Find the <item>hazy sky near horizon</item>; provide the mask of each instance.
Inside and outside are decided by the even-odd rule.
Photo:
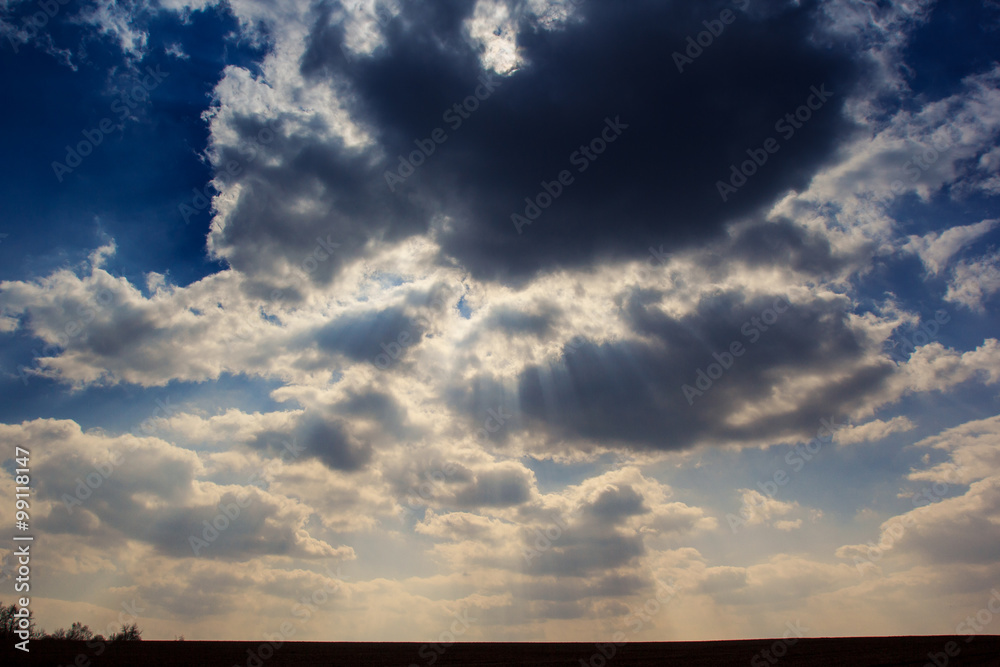
[[[32,609],[48,630],[80,620],[102,630],[128,605],[147,638],[258,639],[292,626],[295,639],[424,641],[455,631],[459,640],[675,640],[781,636],[795,622],[810,636],[973,633],[962,621],[985,607],[1000,582],[1000,39],[1000,4],[995,0],[742,0],[683,2],[664,0],[228,0],[13,0],[0,8],[0,69],[5,88],[0,234],[0,519],[14,525],[14,446],[31,451]],[[11,542],[0,547],[9,574]]]

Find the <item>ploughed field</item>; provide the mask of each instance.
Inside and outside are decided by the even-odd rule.
[[[0,664],[90,667],[100,665],[137,667],[151,665],[250,667],[302,666],[307,665],[342,666],[444,667],[464,665],[487,666],[565,665],[598,667],[751,665],[864,667],[871,666],[945,667],[949,665],[987,665],[1000,667],[1000,636],[973,636],[941,636],[846,638],[805,638],[794,641],[765,639],[703,642],[635,642],[622,645],[585,643],[459,643],[446,647],[422,643],[336,642],[287,642],[275,649],[265,642],[163,641],[143,641],[104,645],[73,641],[32,640],[27,655],[8,644],[0,648]]]

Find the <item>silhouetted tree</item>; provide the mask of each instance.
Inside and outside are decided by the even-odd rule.
[[[68,635],[68,638],[74,640],[81,640],[86,641],[93,638],[93,634],[89,627],[78,622],[74,622]]]
[[[82,641],[86,641],[93,638],[93,634],[89,627],[79,622],[74,622],[69,630],[60,628],[52,633],[44,636],[49,638]]]
[[[131,625],[126,624],[122,624],[120,631],[113,633],[108,640],[112,642],[127,641],[141,641],[141,631],[136,623],[132,623]]]
[[[124,641],[140,641],[142,632],[136,623],[128,624],[122,624],[120,630],[112,634],[107,640],[100,634],[95,636],[88,626],[78,622],[74,622],[69,630],[60,628],[50,634],[35,628],[33,614],[29,608],[28,618],[30,638],[35,639],[41,638],[63,640],[111,642]],[[21,619],[15,616],[17,609],[16,605],[4,606],[0,601],[0,639],[19,638],[16,633]]]
[[[0,601],[0,637],[5,639],[10,638],[19,638],[15,631],[19,629],[19,622],[21,619],[15,615],[17,608],[15,604],[4,606]],[[33,613],[29,608],[28,617],[28,627],[31,637],[34,638],[38,636],[34,622]]]

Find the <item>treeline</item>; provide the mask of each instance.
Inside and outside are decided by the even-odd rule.
[[[136,623],[128,624],[123,623],[118,631],[114,632],[107,638],[100,634],[94,634],[87,625],[78,622],[74,622],[69,629],[60,628],[50,634],[35,627],[33,615],[29,610],[28,618],[16,617],[17,607],[13,604],[5,606],[0,601],[0,638],[10,638],[17,637],[16,631],[28,630],[32,639],[48,639],[105,642],[140,641],[142,632]]]

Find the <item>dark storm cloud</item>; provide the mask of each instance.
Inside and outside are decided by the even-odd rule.
[[[850,263],[849,258],[835,256],[828,238],[812,232],[785,219],[751,226],[740,231],[732,240],[731,247],[727,247],[728,255],[718,255],[714,258],[719,265],[726,266],[735,256],[751,267],[779,264],[795,271],[821,276],[830,274]],[[872,254],[875,249],[873,245],[867,252]]]
[[[747,301],[740,294],[724,293],[700,300],[694,313],[675,320],[655,306],[659,293],[635,291],[622,303],[626,323],[643,339],[604,343],[584,342],[552,365],[527,367],[520,375],[516,394],[484,376],[470,390],[454,387],[450,400],[472,418],[487,405],[499,406],[520,416],[510,427],[548,433],[554,441],[577,437],[605,444],[625,443],[641,449],[682,449],[704,440],[749,441],[767,437],[814,436],[821,420],[849,413],[880,388],[893,370],[888,363],[859,364],[866,350],[862,335],[851,329],[841,301],[818,301],[791,306],[778,295]],[[831,378],[826,384],[794,397],[797,403],[786,411],[739,426],[725,425],[726,418],[769,397],[782,381],[801,375],[821,375]],[[712,364],[719,365],[718,355],[729,355],[735,342],[741,354],[729,358],[728,367],[705,388],[706,380],[697,380]],[[685,394],[683,384],[702,392]],[[770,326],[760,317],[769,310]],[[774,308],[786,308],[780,315]]]
[[[775,122],[806,101],[811,86],[825,83],[840,96],[846,91],[850,66],[805,44],[811,10],[802,8],[760,20],[741,15],[687,71],[678,74],[669,52],[683,49],[686,37],[704,29],[700,20],[717,18],[723,3],[593,3],[580,7],[587,23],[558,32],[521,32],[521,41],[529,66],[512,77],[425,166],[414,175],[414,189],[433,191],[459,223],[444,241],[444,249],[480,276],[518,275],[557,266],[581,266],[603,255],[634,254],[661,240],[671,246],[712,237],[723,223],[756,210],[787,188],[804,185],[847,128],[839,114],[841,97],[836,97],[779,149],[740,192],[723,203],[715,182],[729,177],[730,165],[747,159],[746,149],[758,149],[768,137],[776,137]],[[563,170],[569,170],[575,180],[520,236],[511,221],[511,213],[526,214],[525,197],[534,197]],[[582,173],[572,155],[601,134],[609,117],[629,126]],[[461,99],[464,81],[450,89],[451,98]],[[403,102],[388,88],[390,107]]]
[[[347,398],[336,406],[337,411],[346,416],[364,416],[373,419],[385,430],[400,438],[406,437],[408,432],[406,425],[406,411],[391,395],[375,391],[367,391],[359,393],[350,393]]]
[[[300,445],[305,447],[306,452],[313,455],[330,468],[349,471],[357,470],[371,459],[371,445],[353,442],[342,421],[328,419],[317,416],[304,418],[295,431]]]
[[[486,76],[462,26],[475,4],[467,1],[414,2],[402,3],[401,15],[383,27],[385,43],[369,56],[346,57],[341,7],[329,3],[319,8],[299,67],[312,84],[336,84],[354,119],[374,136],[376,147],[359,152],[304,130],[291,137],[280,131],[262,150],[281,162],[248,161],[235,150],[224,150],[222,164],[232,158],[245,167],[238,180],[250,185],[216,239],[217,245],[239,270],[270,269],[279,256],[297,264],[320,236],[341,243],[338,254],[309,275],[317,283],[327,283],[345,259],[362,253],[367,239],[397,240],[426,230],[434,216],[447,215],[452,220],[439,236],[446,255],[479,277],[521,280],[540,270],[583,266],[605,256],[638,256],[652,243],[673,247],[717,236],[723,224],[760,210],[788,188],[803,187],[850,128],[841,106],[862,75],[848,52],[812,44],[818,3],[752,2],[746,11],[735,10],[743,3],[585,2],[575,12],[584,19],[557,30],[541,29],[531,14],[521,14],[518,46],[528,65],[508,77]],[[759,151],[769,137],[780,146],[737,193],[721,199],[716,183],[730,179],[730,166],[748,160],[747,150]],[[735,18],[681,74],[670,54],[687,49],[687,39],[707,30],[702,21],[717,21],[723,9],[733,10]],[[526,203],[566,170],[574,179],[531,225],[516,230],[510,215],[525,213]],[[814,85],[834,94],[790,138],[775,130],[777,122],[807,102]],[[387,183],[386,173],[400,171],[400,159],[418,149],[416,142],[435,147],[402,182]],[[592,161],[576,151],[608,132],[609,123],[619,126],[614,142]],[[246,144],[258,145],[263,122],[246,120],[239,130]],[[460,116],[450,110],[468,100],[476,109]],[[301,196],[319,202],[318,208],[295,208]],[[429,140],[436,128],[443,132],[443,144]]]
[[[250,444],[256,448],[284,454],[289,451],[294,456],[300,456],[317,459],[331,469],[351,472],[361,469],[372,459],[373,448],[370,443],[360,441],[352,435],[345,420],[334,417],[323,416],[307,411],[288,432],[268,431],[258,434]]]
[[[225,147],[220,152],[220,165],[234,164],[240,174],[223,180],[240,183],[242,188],[236,208],[229,216],[227,225],[214,242],[233,267],[252,275],[273,272],[279,259],[287,261],[298,267],[315,283],[326,284],[336,275],[345,261],[362,253],[362,247],[370,238],[377,237],[392,241],[426,230],[427,212],[406,199],[387,197],[384,180],[372,171],[369,156],[345,148],[341,142],[325,143],[318,137],[319,129],[311,128],[291,136],[282,131],[281,118],[268,123],[258,118],[245,118],[234,124],[244,143],[239,147]],[[316,205],[304,211],[296,206],[303,199]],[[258,155],[280,160],[279,166],[267,164]],[[268,292],[266,284],[257,288],[260,293]]]
[[[408,337],[404,339],[407,345],[414,345],[421,339],[423,330],[419,322],[409,317],[401,308],[395,307],[379,311],[371,311],[342,315],[320,329],[313,337],[322,351],[339,353],[355,361],[370,361],[376,364],[376,358],[387,353],[383,346],[389,347],[398,346],[399,335],[406,333]]]

